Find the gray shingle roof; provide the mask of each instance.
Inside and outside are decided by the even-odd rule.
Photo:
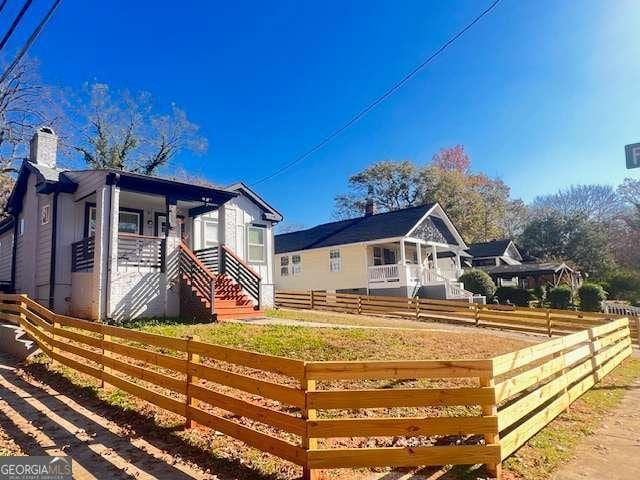
[[[275,237],[275,253],[281,253],[356,243],[387,238],[404,237],[435,204],[427,204],[425,205],[351,219],[322,224],[312,228],[300,231],[277,235]],[[440,242],[443,237],[449,244],[457,244],[454,236],[440,218],[434,217],[428,217],[431,228],[425,229],[438,237],[432,239]]]
[[[488,242],[474,243],[469,246],[468,252],[474,257],[495,257],[504,255],[505,251],[511,242],[511,239],[504,239],[500,240],[493,240]]]

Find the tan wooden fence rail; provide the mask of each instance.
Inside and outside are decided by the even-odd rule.
[[[321,469],[339,468],[485,464],[499,477],[501,462],[630,354],[631,344],[628,319],[617,319],[491,359],[407,361],[337,361],[311,362],[267,355],[202,342],[195,338],[178,338],[148,333],[57,315],[23,295],[0,295],[0,319],[19,324],[51,359],[185,418],[189,428],[194,421],[303,467],[304,478],[316,478]],[[332,439],[361,439],[348,449]],[[398,443],[398,438],[418,443]]]
[[[381,315],[422,320],[426,319],[480,326],[487,326],[516,331],[548,334],[549,335],[564,335],[595,326],[606,324],[612,320],[627,315],[550,309],[520,307],[504,305],[485,305],[470,303],[465,300],[442,300],[381,296],[369,296],[318,291],[276,290],[275,300],[278,307],[332,311],[354,314]],[[638,333],[640,321],[639,317],[630,320],[631,337],[639,343]]]

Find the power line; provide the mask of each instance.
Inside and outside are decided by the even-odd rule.
[[[26,0],[18,14],[14,19],[8,30],[0,42],[0,51],[1,51],[13,33],[18,24],[30,6],[33,0]],[[4,7],[4,4],[1,6]]]
[[[5,81],[8,76],[19,63],[36,39],[57,8],[61,1],[62,0],[56,0],[45,16],[40,22],[21,49],[14,60],[9,66],[0,79],[0,85]]]
[[[462,29],[453,36],[426,59],[388,89],[380,96],[353,116],[344,124],[332,132],[311,148],[274,172],[252,183],[251,187],[277,176],[308,157],[329,143],[347,129],[357,122],[398,90],[406,83],[423,69],[458,39],[462,36],[484,17],[494,10],[501,0],[494,0],[491,4]]]

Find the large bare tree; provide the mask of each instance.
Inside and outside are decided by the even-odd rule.
[[[153,174],[170,163],[172,159],[184,149],[199,154],[207,150],[207,139],[199,134],[199,126],[189,120],[184,110],[172,104],[168,113],[157,113],[154,107],[152,96],[146,92],[132,93],[128,91],[112,91],[108,84],[96,83],[85,86],[81,95],[77,96],[74,102],[77,107],[75,114],[80,133],[73,147],[81,153],[86,163],[92,168],[109,168],[125,170],[148,174]]]

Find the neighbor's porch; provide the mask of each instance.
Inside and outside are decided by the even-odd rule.
[[[366,246],[366,259],[368,283],[377,287],[385,285],[394,286],[411,286],[417,283],[425,285],[447,282],[455,282],[462,273],[461,257],[465,254],[454,246],[419,240],[401,240],[369,243]]]

